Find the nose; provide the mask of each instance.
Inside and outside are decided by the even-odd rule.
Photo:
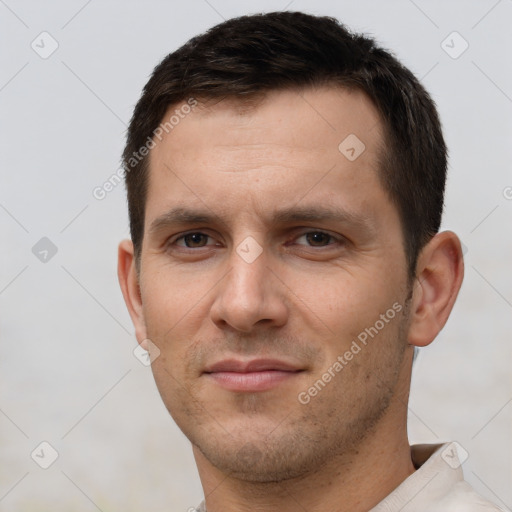
[[[265,249],[255,260],[244,258],[244,254],[233,249],[229,262],[230,270],[216,288],[217,294],[212,305],[210,313],[212,321],[221,329],[229,328],[241,332],[248,333],[263,326],[270,327],[281,327],[286,324],[289,312],[285,300],[283,284],[277,277],[269,265],[270,259],[265,253]]]

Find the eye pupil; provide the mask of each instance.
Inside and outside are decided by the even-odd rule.
[[[319,232],[313,232],[307,234],[308,242],[312,245],[322,245],[327,242],[330,236],[325,233]]]
[[[185,244],[189,247],[193,246],[196,247],[201,246],[199,247],[206,245],[201,241],[205,242],[206,241],[206,237],[204,234],[200,233],[191,233],[193,234],[189,234],[184,237]]]

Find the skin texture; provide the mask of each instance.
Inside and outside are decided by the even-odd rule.
[[[364,511],[375,505],[413,472],[406,426],[413,346],[427,346],[444,326],[461,285],[463,270],[460,242],[452,231],[437,234],[420,254],[415,281],[408,282],[400,219],[378,179],[378,150],[385,144],[377,111],[363,93],[329,87],[305,90],[272,92],[250,109],[226,100],[198,107],[152,148],[144,234],[139,275],[136,270],[131,241],[123,241],[119,248],[119,280],[140,344],[158,354],[151,367],[164,404],[192,444],[209,512],[257,510],[309,510]],[[258,358],[279,359],[299,370],[265,391],[233,391],[224,387],[205,370],[225,358],[245,362]],[[344,219],[277,218],[282,210],[302,211],[315,208],[344,211]],[[352,162],[337,148],[348,135],[355,134],[366,147]],[[210,218],[174,222],[166,213],[178,207],[199,211]],[[305,404],[297,399],[328,372],[331,377]],[[354,347],[359,335],[372,326],[378,326],[376,334]],[[262,252],[249,263],[240,247],[252,255]],[[344,357],[341,371],[333,368],[339,356]]]

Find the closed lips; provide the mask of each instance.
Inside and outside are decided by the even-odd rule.
[[[248,361],[241,361],[232,359],[220,361],[209,366],[204,371],[204,373],[218,373],[223,372],[246,373],[266,371],[274,371],[297,372],[302,371],[302,369],[284,361],[269,359],[259,359]]]

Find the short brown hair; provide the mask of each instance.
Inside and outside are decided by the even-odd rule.
[[[409,275],[413,277],[419,251],[439,229],[442,216],[447,163],[447,152],[434,102],[415,76],[389,52],[378,46],[372,38],[350,32],[334,18],[285,11],[239,17],[228,20],[195,37],[166,57],[154,70],[136,106],[128,129],[126,146],[123,154],[131,233],[137,263],[140,259],[143,236],[148,177],[148,155],[141,157],[139,152],[152,138],[169,107],[191,98],[218,99],[226,97],[245,101],[273,90],[294,89],[323,85],[331,85],[364,91],[377,108],[383,121],[386,149],[381,156],[379,175],[383,186],[400,214]]]

